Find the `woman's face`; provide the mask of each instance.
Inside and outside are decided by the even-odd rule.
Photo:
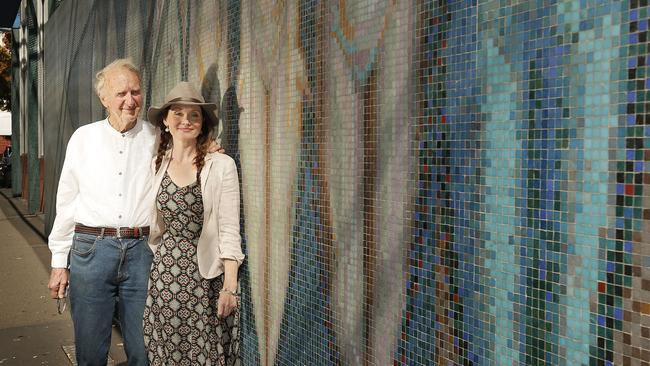
[[[202,114],[202,110],[199,106],[174,104],[170,108],[166,116],[163,120],[163,123],[168,127],[174,141],[189,141],[197,139],[201,132],[203,119]]]

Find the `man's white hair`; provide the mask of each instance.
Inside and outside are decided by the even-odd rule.
[[[106,73],[114,69],[124,68],[132,72],[141,80],[141,76],[139,70],[133,63],[130,58],[125,58],[123,59],[117,59],[96,73],[95,78],[95,90],[98,96],[102,99],[102,93],[105,85],[106,79]]]

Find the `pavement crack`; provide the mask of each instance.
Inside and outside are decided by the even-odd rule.
[[[21,217],[17,216],[7,216],[9,217],[1,218],[0,217],[0,222],[5,221],[11,221],[13,219],[18,219]]]

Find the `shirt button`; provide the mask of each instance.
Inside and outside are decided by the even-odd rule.
[[[119,172],[118,175],[122,175],[122,172]]]
[[[121,219],[122,217],[122,215],[119,215],[118,218]]]
[[[122,194],[120,193],[117,195],[120,197],[122,197]]]
[[[119,154],[122,154],[123,152],[124,151],[119,151]]]
[[[125,134],[122,134],[122,137],[125,137]]]

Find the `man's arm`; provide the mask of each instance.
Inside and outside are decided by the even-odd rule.
[[[48,286],[52,298],[63,297],[68,283],[68,257],[72,242],[74,231],[74,225],[75,201],[79,191],[79,186],[74,171],[75,166],[79,157],[76,147],[76,140],[74,134],[68,144],[66,155],[60,177],[56,200],[56,204],[57,214],[49,237],[48,244],[49,248],[52,253],[51,265],[52,269]]]

